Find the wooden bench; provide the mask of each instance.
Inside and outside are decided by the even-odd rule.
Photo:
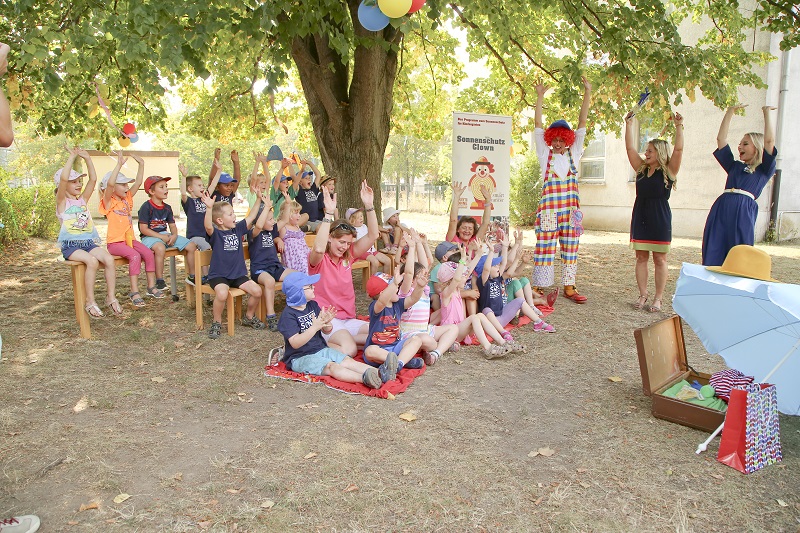
[[[75,312],[77,321],[80,328],[80,334],[82,338],[91,338],[91,319],[85,309],[87,295],[86,293],[84,281],[86,269],[86,264],[82,262],[76,261],[65,260],[64,264],[70,267],[73,288]],[[177,291],[177,273],[175,257],[179,255],[185,255],[185,253],[175,248],[168,248],[165,253],[165,257],[170,258],[170,292],[174,302],[179,299]],[[115,267],[128,265],[128,259],[113,255]],[[100,269],[104,268],[103,263],[100,263]]]

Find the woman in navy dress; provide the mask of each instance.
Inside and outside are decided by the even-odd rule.
[[[630,112],[625,118],[626,126],[625,136],[627,156],[632,167],[636,172],[636,198],[632,212],[630,236],[630,246],[636,253],[635,275],[639,292],[639,297],[634,305],[637,310],[644,308],[648,298],[648,283],[649,257],[652,252],[654,267],[655,293],[653,303],[647,309],[652,312],[660,311],[668,274],[667,259],[671,241],[671,210],[668,202],[671,190],[676,188],[676,181],[682,158],[684,141],[683,128],[683,117],[677,112],[672,118],[676,130],[673,149],[670,156],[668,141],[660,139],[649,140],[643,159],[639,154],[634,141],[635,129],[633,125],[634,113]]]
[[[775,140],[769,112],[777,108],[769,106],[762,107],[764,118],[764,134],[752,132],[745,134],[738,146],[739,161],[735,160],[734,156],[727,142],[728,129],[733,114],[746,106],[739,105],[728,108],[722,122],[717,138],[718,148],[713,154],[727,174],[727,178],[724,192],[713,204],[707,219],[704,231],[702,247],[702,264],[706,266],[718,266],[722,265],[729,250],[739,244],[754,245],[754,230],[758,209],[756,200],[775,172],[777,151],[774,146]]]

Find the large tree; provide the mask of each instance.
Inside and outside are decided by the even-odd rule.
[[[488,59],[484,80],[463,101],[489,111],[516,114],[533,103],[531,87],[539,79],[559,87],[553,103],[567,110],[579,100],[580,76],[586,74],[597,88],[592,120],[601,123],[618,122],[621,110],[631,104],[646,85],[651,89],[655,110],[662,111],[698,90],[721,107],[734,100],[739,85],[764,85],[751,66],[768,61],[766,54],[751,51],[752,27],[762,24],[786,31],[784,47],[797,45],[796,8],[784,0],[762,0],[748,18],[728,0],[610,0],[570,0],[534,3],[521,0],[472,0],[463,4],[429,0],[419,13],[395,20],[381,32],[368,32],[357,20],[358,1],[208,0],[202,4],[175,0],[52,1],[0,0],[0,35],[13,46],[8,91],[17,120],[32,119],[45,134],[66,133],[76,138],[91,136],[108,143],[117,135],[99,117],[89,118],[97,86],[107,100],[115,121],[136,120],[141,130],[163,127],[167,87],[177,88],[189,107],[183,124],[195,132],[211,138],[264,137],[278,126],[291,76],[297,75],[326,172],[340,177],[342,201],[352,206],[357,200],[357,183],[365,178],[377,191],[396,97],[402,91],[402,114],[424,121],[425,98],[415,98],[413,73],[428,72],[440,87],[459,81],[451,68],[437,68],[453,63],[457,41],[442,29],[451,25],[465,30],[467,48],[472,59]],[[709,31],[696,42],[686,43],[677,28],[704,20]]]

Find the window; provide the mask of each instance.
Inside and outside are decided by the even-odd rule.
[[[592,139],[588,144],[584,152],[580,162],[580,182],[604,182],[605,156],[605,137],[601,134],[598,138]]]

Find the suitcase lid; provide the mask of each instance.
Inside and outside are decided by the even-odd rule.
[[[673,381],[681,374],[687,370],[687,360],[681,318],[675,315],[643,328],[634,330],[634,336],[636,341],[644,394],[648,396]]]

